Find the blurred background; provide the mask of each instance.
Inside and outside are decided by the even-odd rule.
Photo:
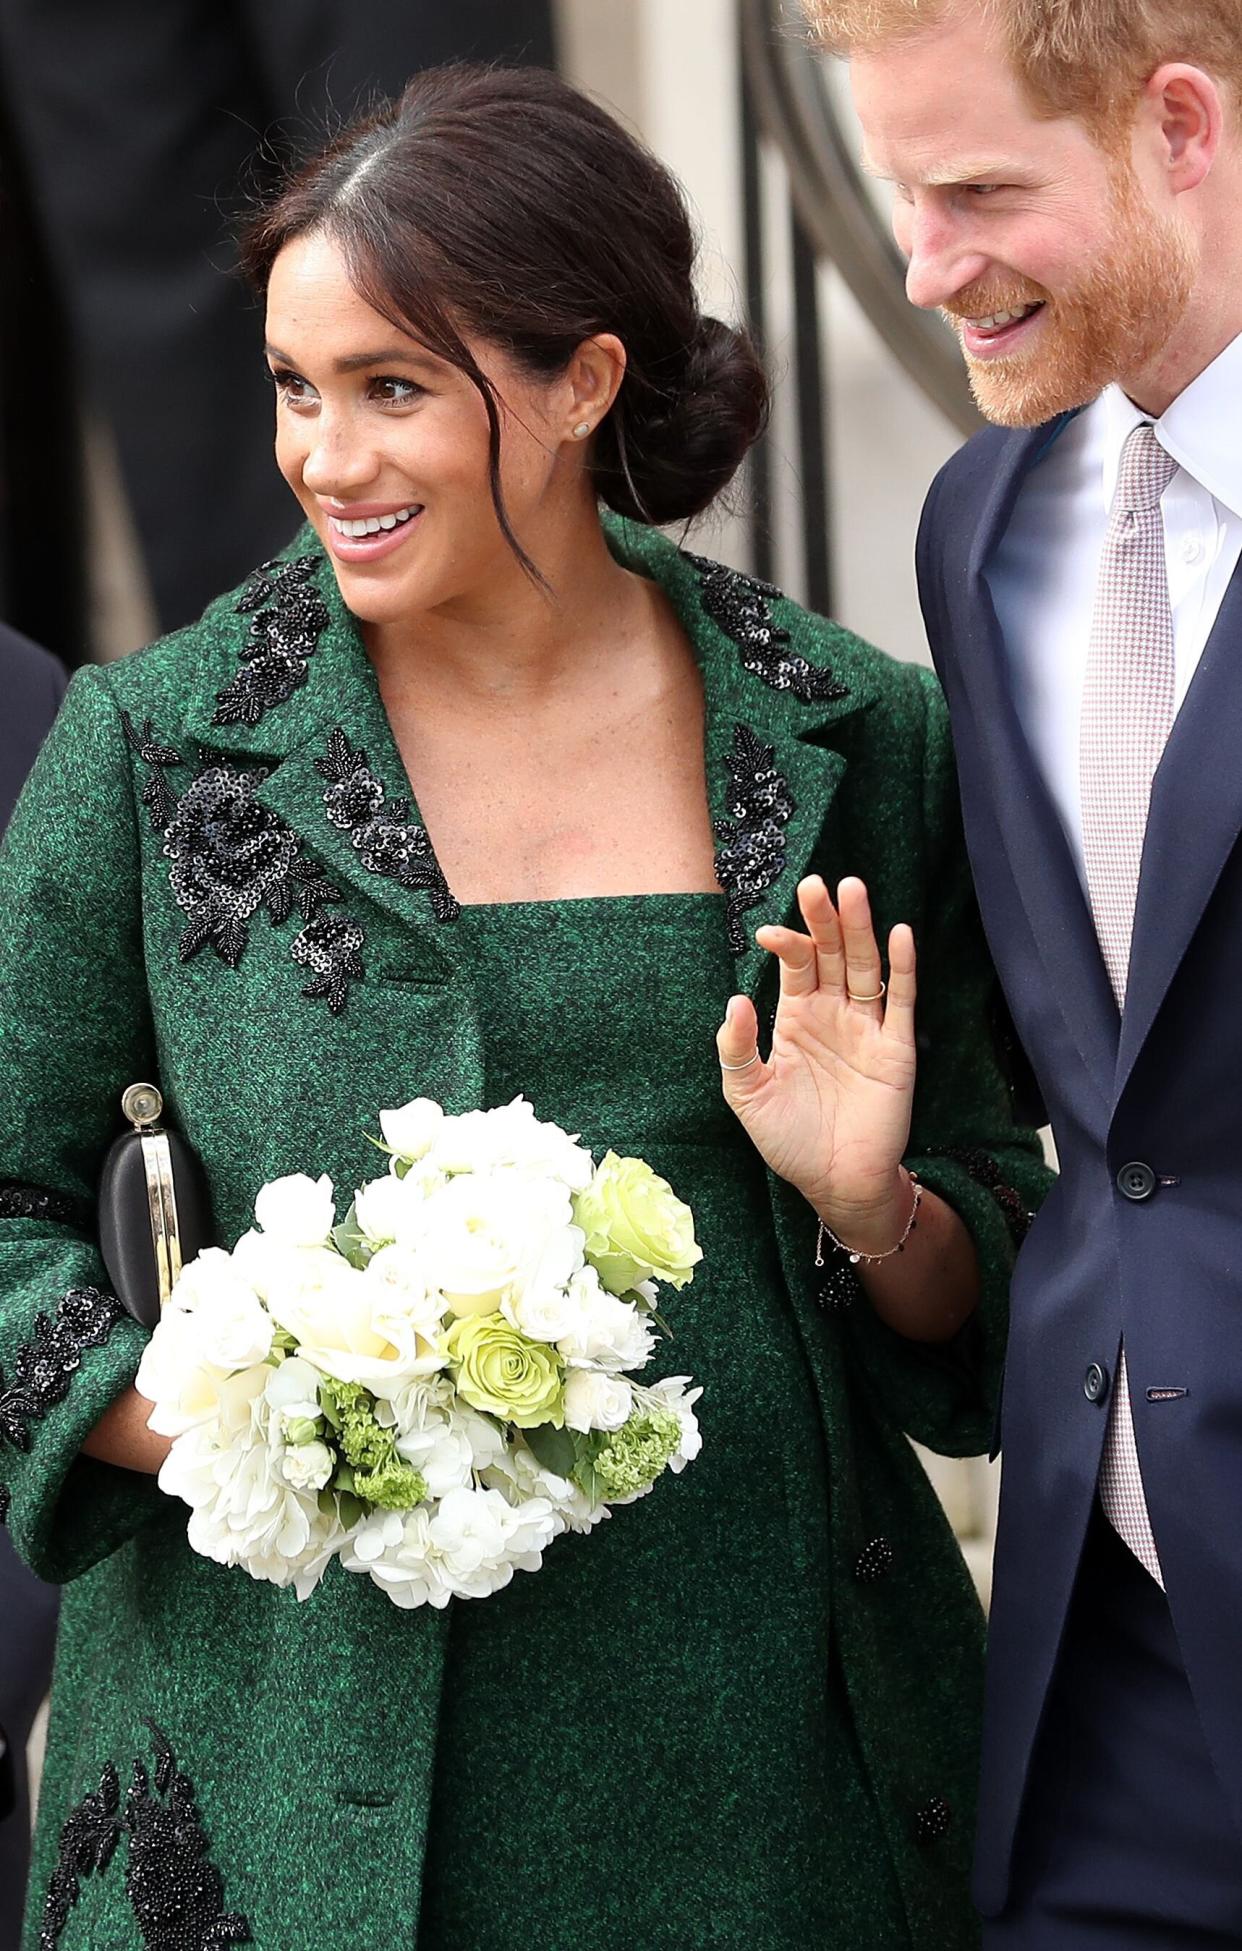
[[[926,657],[911,565],[918,514],[931,476],[975,424],[955,345],[939,322],[908,308],[881,192],[862,178],[843,73],[813,53],[795,0],[369,0],[357,7],[301,0],[0,0],[0,617],[74,664],[117,656],[186,621],[290,537],[297,513],[270,460],[270,391],[261,366],[261,315],[232,269],[231,233],[240,214],[288,159],[419,67],[459,56],[554,63],[634,127],[682,179],[702,231],[701,293],[708,310],[751,322],[776,383],[773,423],[730,508],[699,527],[694,545],[767,579],[902,658]],[[996,1475],[985,1465],[928,1463],[986,1595]]]

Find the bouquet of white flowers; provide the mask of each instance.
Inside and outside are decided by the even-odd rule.
[[[688,1376],[641,1384],[658,1336],[657,1286],[685,1287],[700,1256],[690,1211],[644,1161],[607,1154],[601,1162],[521,1098],[500,1109],[450,1116],[426,1098],[380,1115],[389,1172],[363,1185],[338,1224],[331,1180],[297,1174],[264,1185],[255,1203],[256,1225],[228,1252],[211,1247],[185,1267],[141,1360],[136,1388],[154,1404],[149,1427],[174,1439],[158,1481],[190,1507],[189,1542],[198,1553],[309,1597],[333,1559],[369,1577],[403,1608],[492,1594],[519,1569],[538,1570],[544,1548],[565,1530],[588,1531],[616,1505],[645,1495],[665,1469],[678,1473],[702,1446]]]

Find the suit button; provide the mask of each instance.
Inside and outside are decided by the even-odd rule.
[[[1087,1368],[1083,1382],[1084,1393],[1088,1401],[1097,1404],[1101,1403],[1106,1399],[1110,1385],[1110,1379],[1108,1369],[1099,1363],[1092,1363]]]
[[[1118,1174],[1116,1183],[1121,1193],[1128,1199],[1135,1202],[1142,1202],[1151,1197],[1157,1186],[1157,1177],[1150,1166],[1139,1160],[1124,1166]]]

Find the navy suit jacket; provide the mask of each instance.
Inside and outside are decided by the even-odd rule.
[[[1004,1466],[994,1587],[975,1896],[985,1916],[1003,1908],[1023,1788],[1094,1498],[1107,1417],[1107,1397],[1091,1400],[1084,1379],[1094,1363],[1114,1377],[1124,1334],[1141,1468],[1176,1631],[1215,1765],[1242,1831],[1242,844],[1242,569],[1233,580],[1156,775],[1143,860],[1124,1014],[1118,1014],[1072,855],[1006,686],[1000,629],[984,575],[1027,473],[1067,421],[1032,431],[985,430],[953,458],[932,486],[918,540],[920,590],[932,651],[951,706],[968,843],[985,925],[1018,1035],[1034,1069],[1056,1135],[1062,1175],[1039,1215],[1016,1268],[1001,1420]],[[1122,1192],[1125,1166],[1150,1166],[1156,1189],[1137,1199]]]
[[[5,828],[28,772],[57,712],[67,684],[66,671],[54,656],[0,622],[0,833]]]

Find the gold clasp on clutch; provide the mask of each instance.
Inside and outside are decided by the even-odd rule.
[[[145,1170],[151,1231],[157,1269],[161,1308],[166,1304],[182,1269],[181,1247],[170,1151],[167,1138],[157,1123],[163,1110],[163,1096],[156,1086],[141,1082],[129,1085],[120,1098],[122,1111],[140,1137]]]

